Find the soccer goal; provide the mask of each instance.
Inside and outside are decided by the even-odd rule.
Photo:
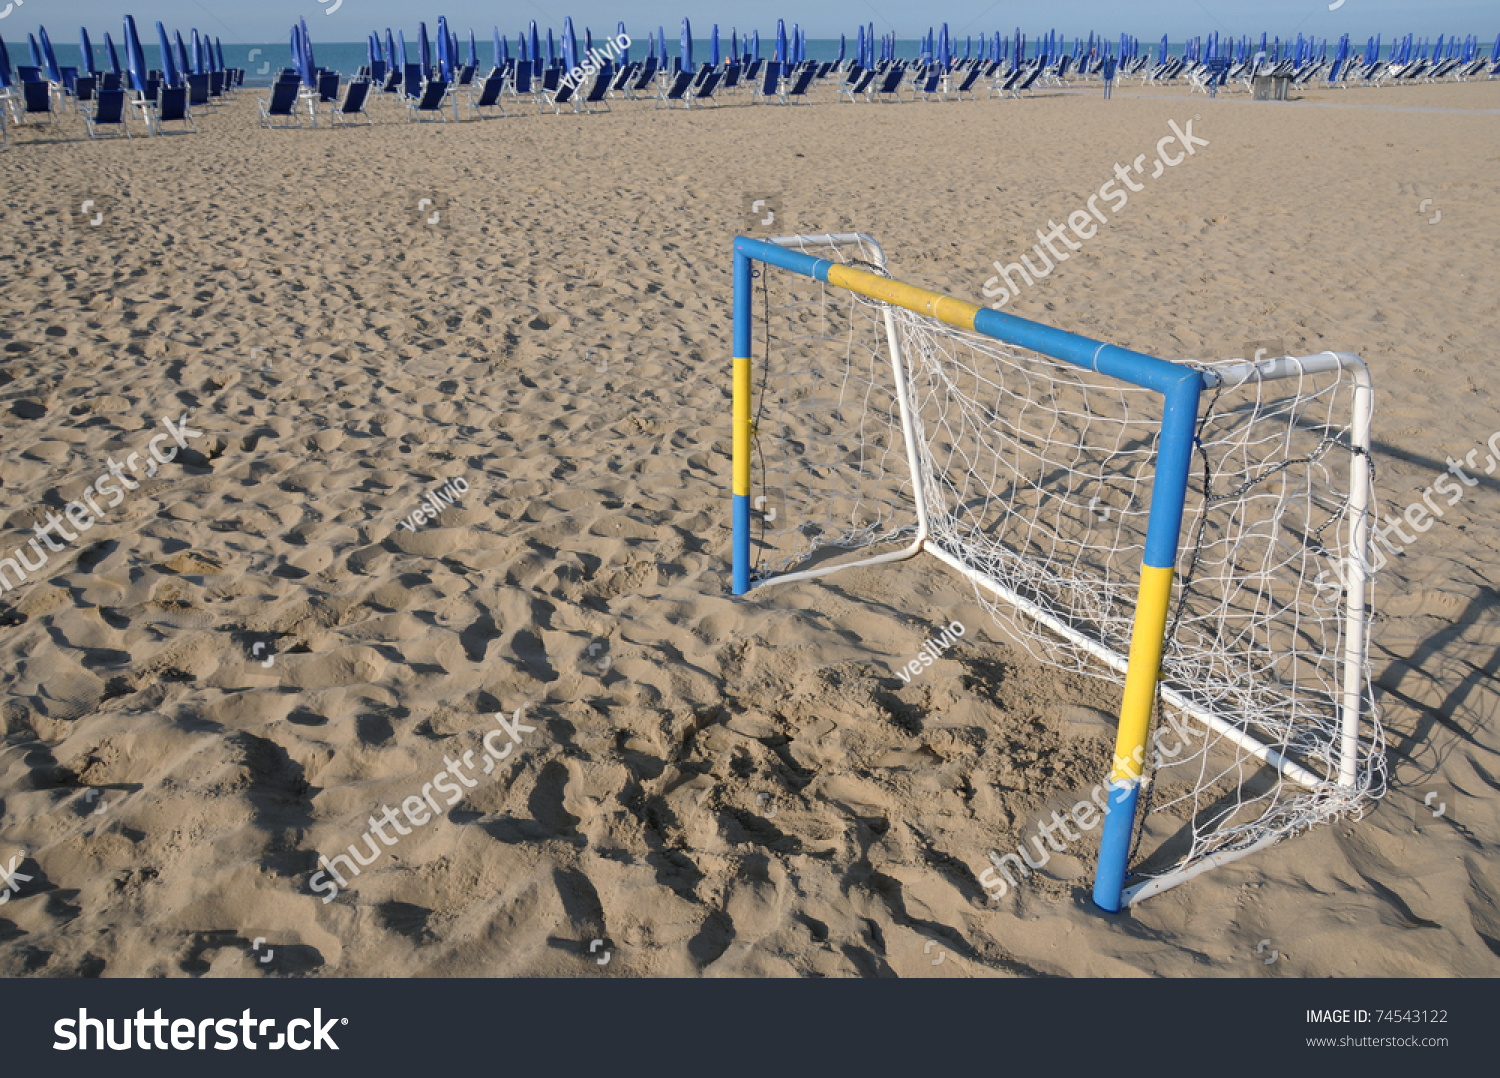
[[[1111,912],[1324,821],[1360,814],[1385,791],[1384,745],[1366,668],[1373,572],[1365,551],[1373,514],[1370,375],[1356,356],[1255,357],[1216,363],[1166,361],[892,280],[878,242],[851,233],[734,242],[733,593],[931,554],[967,579],[993,618],[1040,661],[1116,680],[1124,687],[1093,899]]]

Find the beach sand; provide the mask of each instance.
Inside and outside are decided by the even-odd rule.
[[[1005,310],[1169,359],[1241,356],[1247,340],[1363,355],[1375,376],[1377,496],[1393,514],[1500,427],[1494,400],[1499,83],[1309,92],[1290,106],[1129,84],[1106,103],[1097,91],[939,105],[756,107],[670,113],[623,102],[612,113],[408,127],[388,104],[369,130],[258,130],[253,92],[199,119],[200,135],[90,144],[75,113],[56,132],[16,132],[3,154],[5,319],[0,331],[0,556],[107,468],[182,417],[202,435],[0,603],[0,858],[30,877],[0,910],[0,973],[9,976],[1493,976],[1500,972],[1500,599],[1492,583],[1500,477],[1485,477],[1381,575],[1371,658],[1390,749],[1391,791],[1364,820],[1320,827],[1112,917],[1089,900],[1095,837],[996,902],[976,877],[1049,810],[1082,798],[1105,775],[1118,690],[1040,665],[1004,637],[961,579],[930,558],[736,598],[729,595],[730,246],[753,192],[779,192],[787,231],[865,231],[880,239],[897,278],[978,302],[993,259],[1012,260],[1127,162],[1187,120],[1211,143],[1139,195],[1076,257]],[[318,860],[360,842],[384,804],[396,807],[518,710],[535,732],[439,818],[401,837],[327,903],[308,886]],[[894,673],[951,620],[969,628],[963,640],[908,686]],[[461,478],[469,490],[431,524],[402,528],[428,491]]]

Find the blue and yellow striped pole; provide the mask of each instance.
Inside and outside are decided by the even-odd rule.
[[[735,310],[734,567],[735,595],[749,589],[749,536],[750,260],[767,263],[1009,343],[1161,393],[1164,407],[1139,591],[1094,892],[1094,903],[1113,913],[1121,908],[1150,717],[1159,675],[1202,385],[1201,375],[1194,369],[1135,352],[762,241],[737,236],[735,243]]]
[[[733,337],[732,502],[733,542],[732,552],[733,594],[742,596],[750,590],[750,563],[751,387],[751,259],[739,250],[737,240],[734,256],[733,289]]]

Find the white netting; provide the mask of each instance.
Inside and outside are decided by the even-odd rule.
[[[756,543],[757,579],[848,560],[850,550],[913,540],[918,519],[887,332],[894,327],[906,380],[929,530],[926,542],[976,575],[979,600],[1039,660],[1121,681],[1134,617],[1162,410],[1160,395],[758,263],[755,320],[768,320],[755,352],[755,493],[766,495]],[[1358,811],[1384,791],[1383,737],[1361,669],[1362,719],[1352,786],[1338,785],[1346,599],[1341,572],[1351,531],[1350,483],[1363,484],[1373,514],[1369,458],[1351,443],[1355,379],[1348,369],[1207,389],[1203,394],[1163,661],[1163,684],[1193,711],[1210,713],[1314,775],[1312,787],[1291,782],[1231,737],[1191,718],[1160,727],[1142,801],[1150,843],[1140,873],[1157,874]],[[824,240],[799,242],[805,252],[846,262],[880,263],[873,249]],[[1050,616],[1070,635],[1043,627]],[[1211,373],[1229,364],[1196,364]]]

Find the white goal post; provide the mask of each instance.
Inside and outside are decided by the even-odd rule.
[[[1093,898],[1114,911],[1320,822],[1362,812],[1384,789],[1383,739],[1367,676],[1367,631],[1373,573],[1366,552],[1373,513],[1370,374],[1359,357],[1341,353],[1204,363],[1168,362],[894,281],[879,244],[862,233],[735,240],[733,592],[931,554],[968,579],[996,620],[1043,661],[1121,681],[1124,693]],[[1150,735],[1158,704],[1198,722],[1194,743],[1168,756]],[[1130,872],[1133,848],[1149,831],[1159,846]],[[754,319],[764,312],[763,359],[756,371]],[[752,497],[774,500],[778,513],[752,516]]]

